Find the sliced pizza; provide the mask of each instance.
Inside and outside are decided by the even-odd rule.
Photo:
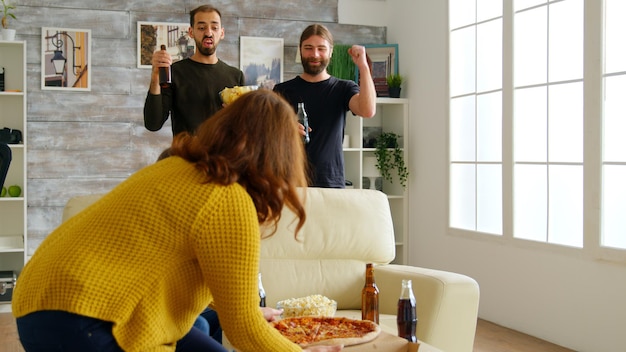
[[[303,347],[314,345],[337,345],[341,344],[347,346],[365,343],[373,340],[380,334],[381,330],[378,325],[370,321],[353,319],[341,317],[325,317],[310,316],[306,317],[297,317],[287,318],[271,323],[280,333],[291,341]]]

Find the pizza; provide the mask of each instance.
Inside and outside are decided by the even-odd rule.
[[[376,323],[365,320],[358,320],[342,317],[303,316],[282,319],[271,323],[280,333],[291,341],[303,347],[315,345],[338,345],[342,344],[346,346],[359,344],[371,341],[377,337],[381,331],[380,327]]]

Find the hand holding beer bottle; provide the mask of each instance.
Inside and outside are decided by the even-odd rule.
[[[152,64],[152,75],[150,89],[150,94],[160,94],[162,89],[171,87],[172,84],[171,79],[171,69],[172,59],[170,55],[167,51],[165,45],[160,45],[161,50],[158,50],[153,53],[151,62]]]

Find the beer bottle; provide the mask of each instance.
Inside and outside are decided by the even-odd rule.
[[[171,78],[171,66],[167,66],[169,67],[160,67],[159,70],[159,74],[160,84],[161,88],[168,88],[170,87],[172,83]],[[161,50],[166,50],[166,46],[165,45],[161,45]]]
[[[258,276],[258,286],[260,301],[260,307],[266,307],[266,295],[262,282],[262,275],[259,271]]]
[[[297,115],[298,117],[298,122],[304,126],[305,136],[304,134],[303,140],[305,144],[309,143],[310,142],[309,129],[309,123],[307,114],[303,102],[299,102],[298,105]]]
[[[416,331],[417,323],[418,321],[416,311],[416,301],[412,289],[412,280],[402,280],[402,287],[400,296],[397,307],[397,320],[398,336],[406,339],[411,342],[417,342]]]
[[[361,304],[362,318],[364,320],[368,320],[372,321],[377,324],[379,323],[379,290],[375,283],[374,274],[374,268],[372,263],[366,263],[366,277],[365,284],[362,290],[362,306]]]

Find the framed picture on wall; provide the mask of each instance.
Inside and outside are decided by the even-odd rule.
[[[91,91],[91,30],[87,29],[76,29],[43,27],[41,41],[41,89],[46,90]]]
[[[365,45],[367,55],[371,63],[371,67],[372,77],[374,81],[376,92],[378,97],[389,97],[389,91],[386,79],[390,74],[398,74],[398,68],[399,64],[398,55],[398,44],[367,44]],[[356,82],[359,82],[359,71],[357,67],[356,74]]]
[[[159,50],[163,44],[174,62],[187,58],[193,55],[195,51],[195,40],[189,36],[189,29],[190,25],[187,23],[146,22],[137,22],[137,56],[138,60],[137,65],[138,68],[152,68],[152,55],[157,50]]]
[[[240,68],[244,73],[246,85],[257,85],[261,88],[273,89],[275,84],[282,82],[283,76],[283,54],[284,40],[280,38],[250,37],[240,36]]]

